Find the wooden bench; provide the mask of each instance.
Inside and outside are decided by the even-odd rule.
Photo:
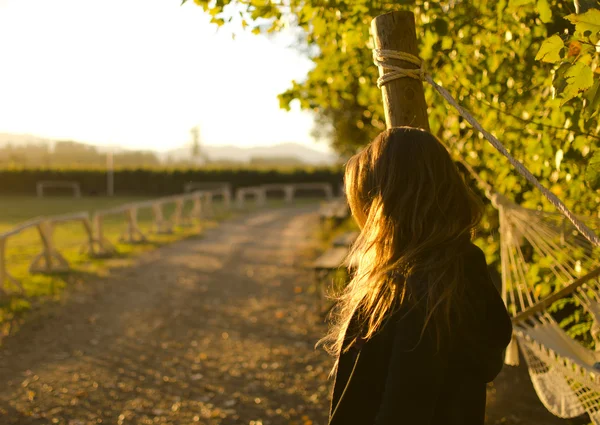
[[[359,232],[355,231],[348,231],[334,238],[332,247],[326,251],[314,261],[312,268],[315,273],[315,279],[317,288],[318,302],[317,308],[319,313],[326,316],[334,305],[329,306],[324,312],[323,308],[326,287],[325,280],[334,272],[346,266],[345,261],[350,251],[350,247],[354,242],[358,236]]]

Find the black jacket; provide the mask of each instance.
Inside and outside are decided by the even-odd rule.
[[[440,350],[432,334],[427,332],[421,337],[425,315],[423,308],[401,309],[394,314],[381,330],[359,348],[352,348],[340,356],[332,400],[332,410],[338,406],[334,416],[329,418],[332,425],[484,425],[486,384],[495,378],[503,366],[503,353],[511,338],[512,328],[510,319],[500,296],[490,278],[483,252],[474,245],[470,244],[461,257],[465,265],[465,287],[462,305],[458,306],[464,314],[460,324],[452,328],[450,342]]]

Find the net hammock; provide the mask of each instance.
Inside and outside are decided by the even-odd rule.
[[[587,347],[583,343],[600,348],[599,342],[578,340],[568,334],[581,333],[596,337],[600,328],[600,273],[599,248],[594,246],[560,215],[523,208],[495,195],[494,202],[499,211],[500,223],[502,283],[502,295],[513,318],[514,339],[507,351],[506,364],[518,365],[517,343],[527,364],[533,385],[541,401],[550,412],[562,418],[571,418],[588,412],[595,424],[600,424],[600,352]],[[588,320],[574,324],[566,329],[560,326],[561,317],[576,314]],[[599,228],[600,221],[591,218],[588,222],[591,228]],[[591,329],[586,329],[586,324],[591,322]]]
[[[519,348],[527,364],[533,385],[541,401],[550,412],[562,418],[571,418],[587,413],[595,425],[600,425],[600,242],[597,235],[600,225],[600,219],[578,217],[567,208],[564,203],[546,188],[517,160],[512,156],[499,140],[484,129],[467,110],[461,107],[447,90],[435,83],[426,72],[420,58],[403,52],[374,49],[374,62],[380,68],[379,88],[398,78],[412,78],[427,82],[502,154],[506,157],[519,173],[542,192],[560,213],[554,213],[528,209],[512,202],[494,191],[463,159],[462,163],[482,187],[499,212],[501,248],[502,296],[513,319],[514,336],[506,354],[506,364],[517,365],[519,358]],[[579,317],[579,323],[563,322],[569,315]]]

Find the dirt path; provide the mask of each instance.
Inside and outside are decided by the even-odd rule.
[[[202,424],[324,424],[327,410],[328,385],[326,374],[332,360],[314,346],[323,331],[314,310],[314,296],[305,292],[311,281],[311,274],[304,270],[299,254],[311,244],[310,233],[316,224],[315,206],[266,212],[231,221],[207,232],[205,238],[180,242],[145,255],[138,265],[107,281],[93,284],[94,289],[71,300],[52,317],[39,317],[7,341],[0,351],[0,423],[5,424]]]
[[[314,312],[314,295],[305,293],[312,281],[301,254],[309,249],[316,218],[313,206],[259,213],[224,223],[198,239],[183,241],[142,256],[137,265],[105,279],[92,282],[58,308],[49,308],[25,326],[0,349],[0,424],[38,425],[43,424],[176,424],[325,425],[328,404],[330,358],[313,346],[325,329]],[[565,425],[571,423],[554,417],[546,412],[533,391],[525,369],[506,369],[489,392],[488,424]]]

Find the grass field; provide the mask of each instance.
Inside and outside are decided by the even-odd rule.
[[[130,265],[134,257],[143,252],[174,241],[192,237],[201,237],[200,226],[180,227],[170,234],[157,234],[152,227],[152,212],[150,208],[138,209],[138,223],[140,228],[148,238],[147,242],[132,244],[123,243],[119,241],[126,227],[126,220],[123,214],[106,217],[103,225],[105,237],[117,248],[119,254],[111,258],[91,258],[87,249],[87,235],[81,222],[73,222],[58,224],[54,227],[53,239],[56,249],[67,259],[71,269],[68,273],[42,274],[33,274],[29,272],[30,263],[42,249],[41,239],[36,228],[30,228],[7,239],[5,256],[7,271],[18,280],[24,289],[24,293],[20,292],[18,287],[7,282],[0,282],[6,293],[0,297],[0,338],[19,322],[19,318],[34,305],[51,300],[58,300],[68,285],[84,283],[87,278],[108,275],[111,269]],[[17,225],[33,218],[85,211],[91,214],[97,211],[149,199],[141,197],[90,197],[86,198],[58,197],[39,198],[27,196],[0,196],[0,233],[9,230]],[[225,211],[221,203],[215,199],[213,203],[214,216],[202,222],[202,228],[213,227],[221,220],[239,212],[233,213]],[[166,204],[162,211],[167,219],[174,210],[174,204]],[[269,201],[268,207],[273,208],[283,206],[283,201]],[[183,214],[188,213],[192,206],[190,202],[186,202]],[[297,203],[313,203],[316,199],[300,199]]]
[[[119,239],[126,227],[126,221],[124,215],[107,216],[104,222],[104,235],[117,247],[118,255],[109,259],[95,259],[88,256],[86,232],[81,222],[58,223],[54,229],[53,238],[56,248],[69,262],[71,269],[68,273],[46,274],[31,274],[28,269],[32,261],[42,248],[40,236],[36,228],[29,228],[18,234],[8,238],[6,244],[6,270],[21,283],[25,292],[21,294],[18,287],[7,282],[3,282],[6,293],[0,300],[0,330],[3,326],[5,332],[22,313],[30,309],[32,305],[59,298],[65,287],[71,283],[81,282],[90,277],[106,275],[111,268],[127,266],[137,254],[180,239],[200,236],[199,226],[181,227],[171,234],[156,234],[152,228],[152,212],[150,207],[138,210],[138,223],[141,229],[148,237],[148,242],[136,244],[121,243]],[[20,223],[39,216],[49,216],[82,211],[92,212],[148,199],[139,197],[83,198],[57,197],[40,199],[33,197],[0,197],[0,233],[11,229]],[[214,226],[219,220],[228,216],[219,203],[214,201],[215,216],[204,222],[203,226]],[[167,204],[163,210],[166,218],[174,211],[174,204]],[[184,211],[188,212],[192,205],[188,202]]]

